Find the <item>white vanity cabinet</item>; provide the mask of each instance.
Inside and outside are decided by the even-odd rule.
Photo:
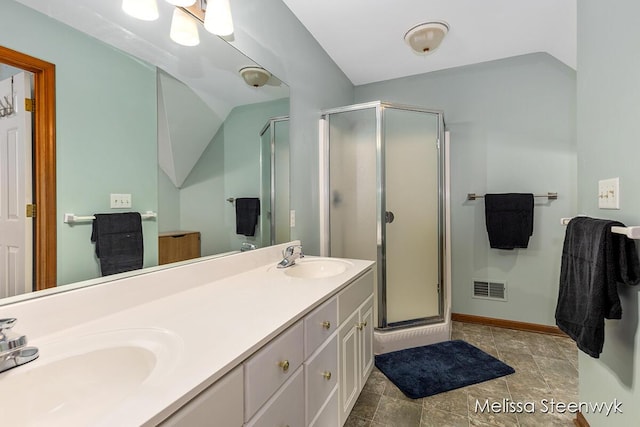
[[[195,426],[216,425],[234,427],[239,427],[243,425],[243,369],[240,365],[198,395],[160,424],[161,427]]]
[[[349,414],[353,408],[360,393],[373,367],[374,356],[373,351],[373,272],[371,270],[338,294],[339,320],[338,340],[339,356],[339,425],[344,425]]]
[[[330,400],[337,390],[338,376],[337,320],[337,297],[334,296],[329,300],[305,317],[304,321],[305,327],[305,351],[306,359],[304,363],[305,375],[305,390],[306,426],[331,427],[338,425],[338,408],[336,403]]]

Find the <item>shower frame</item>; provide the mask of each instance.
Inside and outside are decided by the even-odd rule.
[[[268,130],[270,139],[269,141],[270,151],[269,155],[270,169],[270,175],[269,179],[270,187],[270,191],[269,196],[270,200],[271,214],[269,220],[270,235],[269,240],[270,245],[276,245],[276,217],[275,213],[276,207],[276,171],[277,167],[276,162],[276,123],[289,122],[289,115],[284,116],[279,116],[270,118],[263,127],[259,133],[260,139]],[[261,167],[265,167],[262,164]]]
[[[448,148],[446,148],[444,111],[382,101],[376,101],[325,110],[321,111],[320,128],[320,207],[321,215],[320,234],[322,238],[320,254],[330,256],[331,239],[330,235],[330,175],[329,171],[330,147],[329,135],[331,115],[375,108],[376,124],[376,134],[377,204],[377,258],[376,262],[377,272],[377,325],[375,329],[379,331],[387,331],[400,330],[405,328],[438,324],[445,321],[445,302],[449,269],[447,267],[447,212],[448,194],[447,188],[448,174],[447,166]],[[387,296],[386,263],[387,259],[386,246],[386,184],[384,120],[386,109],[402,110],[435,115],[437,119],[437,149],[438,225],[438,315],[408,320],[391,324],[387,322]]]

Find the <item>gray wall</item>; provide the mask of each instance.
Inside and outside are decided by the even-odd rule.
[[[532,54],[356,87],[356,102],[383,100],[443,110],[447,128],[451,133],[452,302],[453,312],[553,325],[564,229],[559,224],[559,218],[574,215],[576,210],[575,87],[575,72],[547,54]],[[483,193],[532,192],[538,194],[558,192],[559,200],[536,199],[534,211],[534,232],[528,248],[513,251],[490,249],[486,232],[483,200],[466,201],[467,193]],[[472,279],[506,281],[508,302],[472,299]]]
[[[607,2],[596,0],[580,0],[578,4],[578,75],[577,83],[578,183],[579,213],[619,220],[629,225],[640,225],[640,173],[636,159],[640,158],[640,78],[638,72],[640,68],[640,28],[637,18],[640,14],[640,3],[634,0]],[[636,426],[640,417],[640,337],[638,333],[639,286],[618,285],[623,308],[622,320],[605,320],[605,346],[600,358],[594,359],[582,353],[579,358],[580,401],[602,402],[621,401],[623,414],[584,414],[592,426]],[[597,181],[613,177],[620,177],[620,211],[605,211],[597,209]]]
[[[319,231],[318,124],[321,109],[352,104],[354,93],[353,85],[302,25],[281,0],[246,0],[234,5],[234,22],[235,28],[233,45],[288,84],[291,89],[290,117],[291,171],[291,209],[296,210],[296,227],[292,229],[292,239],[300,239],[305,247],[305,253],[318,254],[320,246]]]

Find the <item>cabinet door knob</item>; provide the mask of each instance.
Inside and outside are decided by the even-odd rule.
[[[323,322],[322,323],[322,327],[327,330],[331,328],[331,324],[330,321],[325,321]]]
[[[289,368],[290,365],[288,360],[285,360],[281,362],[280,361],[279,365],[285,373],[286,372],[287,372]]]
[[[332,375],[330,371],[324,371],[322,375],[326,380],[330,380]]]

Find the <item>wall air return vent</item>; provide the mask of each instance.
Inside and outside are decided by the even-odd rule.
[[[475,298],[505,301],[507,300],[506,295],[507,288],[505,282],[500,282],[477,280],[473,280],[473,297]]]

